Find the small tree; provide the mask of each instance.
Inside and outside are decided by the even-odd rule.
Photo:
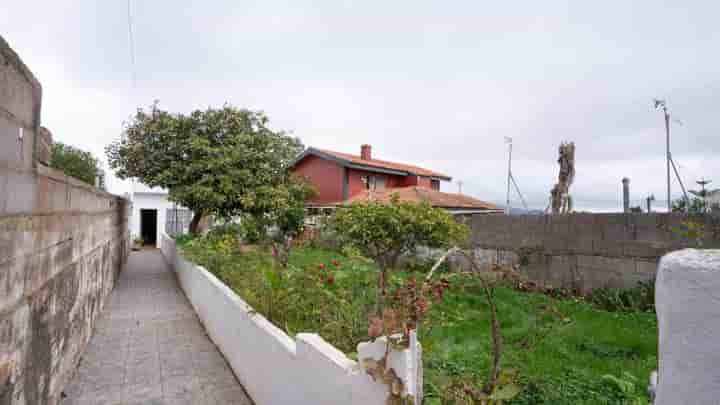
[[[694,198],[689,199],[689,205],[687,200],[683,198],[679,198],[673,201],[672,206],[672,212],[681,213],[698,214],[702,214],[708,212],[709,210],[706,203],[703,198],[692,197]]]
[[[387,281],[388,271],[397,267],[398,259],[403,255],[416,253],[418,247],[437,248],[444,248],[463,241],[467,238],[468,230],[466,226],[455,221],[451,215],[442,209],[434,208],[426,203],[401,202],[395,193],[388,204],[371,201],[363,203],[357,203],[338,209],[328,222],[329,227],[338,237],[340,243],[349,244],[361,250],[363,254],[376,262],[381,270],[379,284],[381,297],[378,301],[380,309],[387,293]]]
[[[268,128],[268,118],[262,113],[227,106],[217,109],[197,110],[188,115],[167,113],[154,104],[148,112],[138,110],[132,121],[126,127],[121,139],[109,145],[106,149],[110,166],[120,178],[135,178],[149,186],[159,186],[168,189],[170,200],[190,208],[194,214],[190,227],[190,233],[196,233],[200,219],[205,214],[214,214],[223,218],[249,214],[256,218],[263,218],[272,208],[279,189],[285,187],[292,181],[287,167],[303,148],[299,140]]]
[[[274,189],[272,198],[268,201],[270,205],[267,209],[267,214],[265,217],[269,225],[275,226],[276,230],[274,237],[274,247],[276,256],[283,267],[287,266],[292,241],[302,230],[304,226],[305,214],[305,200],[309,198],[315,194],[315,190],[310,183],[294,176],[288,179],[288,181]]]
[[[51,151],[50,166],[61,171],[67,175],[78,179],[91,185],[95,185],[95,179],[100,175],[101,171],[98,159],[94,157],[91,153],[60,142],[54,142],[51,147]]]

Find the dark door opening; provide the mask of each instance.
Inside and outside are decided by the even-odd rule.
[[[157,241],[156,242],[157,232],[157,209],[140,209],[140,235],[143,240],[145,246],[155,246]]]

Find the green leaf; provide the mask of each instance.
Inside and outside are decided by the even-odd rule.
[[[518,395],[522,391],[521,387],[513,383],[497,387],[494,391],[489,397],[489,399],[498,401],[499,400],[509,400],[513,398]]]

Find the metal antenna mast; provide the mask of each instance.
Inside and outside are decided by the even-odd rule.
[[[664,100],[654,99],[654,107],[657,109],[662,108],[664,116],[665,129],[666,133],[666,169],[667,191],[667,204],[668,212],[672,211],[671,189],[670,170],[670,136],[669,115],[667,111],[666,101]]]
[[[505,141],[509,146],[509,152],[507,185],[506,208],[505,214],[508,215],[510,214],[510,199],[511,183],[515,189],[519,196],[525,210],[528,210],[528,207],[519,187],[516,182],[512,173],[512,137],[505,137]]]
[[[512,175],[511,172],[512,150],[512,137],[505,137],[505,142],[509,144],[509,148],[508,169],[507,182],[506,207],[505,214],[510,216],[510,191],[511,179]]]
[[[671,185],[671,175],[670,168],[672,168],[680,185],[684,198],[686,201],[686,212],[689,208],[689,199],[683,183],[671,155],[670,148],[670,116],[667,109],[667,105],[666,100],[654,99],[654,107],[658,109],[662,108],[664,118],[666,137],[666,167],[667,175],[666,173],[667,187],[667,198],[668,212],[672,212]]]

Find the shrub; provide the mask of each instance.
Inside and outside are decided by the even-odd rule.
[[[598,288],[592,291],[588,298],[590,302],[607,311],[614,312],[653,312],[655,309],[654,299],[655,295],[655,280],[649,280],[644,282],[639,282],[637,286],[630,289]]]
[[[419,247],[441,248],[465,241],[469,232],[466,226],[455,221],[453,217],[444,210],[432,207],[426,203],[401,202],[395,193],[388,204],[372,201],[357,203],[338,209],[328,221],[327,226],[338,238],[341,245],[348,244],[358,249],[362,255],[373,260],[380,268],[378,307],[378,315],[387,294],[388,271],[397,267],[398,260],[403,255],[414,255]]]

